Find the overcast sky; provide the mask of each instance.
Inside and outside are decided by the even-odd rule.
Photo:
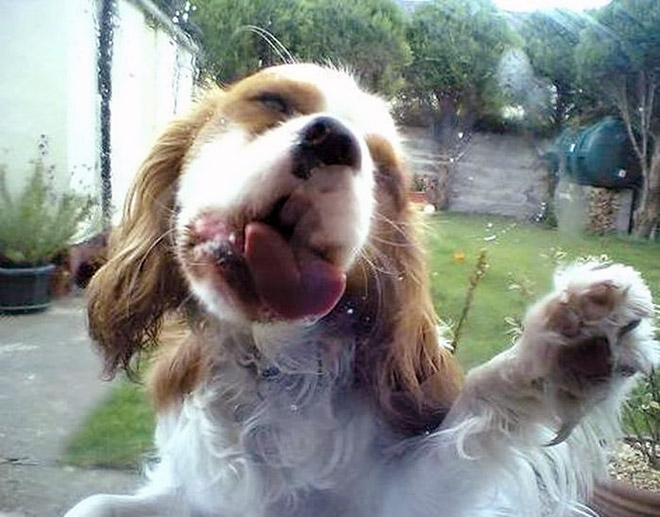
[[[495,4],[502,9],[514,11],[530,11],[538,9],[563,8],[567,8],[576,10],[580,10],[601,7],[611,2],[609,0],[494,0]]]

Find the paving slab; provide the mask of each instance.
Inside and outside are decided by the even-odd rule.
[[[89,412],[108,394],[111,384],[101,379],[101,361],[87,336],[83,299],[80,295],[59,300],[47,311],[34,314],[0,315],[0,517],[42,517],[62,515],[76,500],[93,493],[127,493],[139,485],[138,474],[130,472],[99,469],[95,470],[77,469],[63,463],[63,452],[68,438]]]

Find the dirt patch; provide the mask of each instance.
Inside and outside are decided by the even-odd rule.
[[[624,442],[619,442],[616,447],[612,450],[608,467],[608,472],[613,478],[630,483],[636,488],[660,492],[660,470],[653,469],[648,463],[640,452]]]

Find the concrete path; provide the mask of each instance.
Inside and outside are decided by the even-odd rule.
[[[110,384],[100,380],[101,361],[93,350],[86,333],[82,298],[73,297],[55,303],[48,311],[37,314],[13,316],[0,316],[0,517],[41,517],[60,516],[79,499],[92,493],[125,493],[135,489],[139,483],[137,474],[121,471],[79,469],[63,464],[62,455],[67,439],[93,407],[107,394]]]

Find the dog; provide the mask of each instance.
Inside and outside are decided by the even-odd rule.
[[[536,516],[590,514],[586,505],[594,480],[603,471],[605,445],[618,435],[618,408],[639,372],[648,372],[659,356],[652,321],[654,309],[650,292],[638,273],[624,265],[593,262],[578,263],[557,271],[554,290],[529,310],[522,335],[513,346],[464,377],[444,337],[429,294],[427,269],[415,216],[408,202],[409,181],[401,144],[386,102],[362,90],[346,72],[310,64],[288,64],[266,69],[223,90],[208,91],[189,115],[173,122],[156,142],[137,175],[119,227],[112,234],[109,260],[90,281],[88,309],[91,336],[103,350],[107,374],[133,369],[136,358],[147,350],[153,363],[149,379],[150,393],[158,412],[156,439],[158,459],[148,467],[146,486],[134,495],[98,495],[82,500],[66,517],[141,516],[275,517],[280,516],[410,517],[497,515]]]

